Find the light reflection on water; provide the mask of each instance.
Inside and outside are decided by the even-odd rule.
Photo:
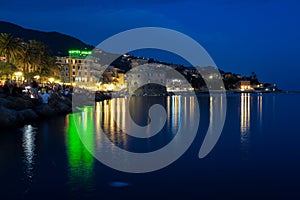
[[[243,93],[240,97],[240,129],[241,135],[240,139],[241,145],[241,150],[243,154],[244,154],[243,159],[248,159],[250,154],[251,148],[250,150],[251,144],[251,123],[253,123],[253,126],[258,127],[258,130],[262,131],[263,115],[263,96],[262,94],[258,94]],[[256,109],[256,113],[257,123],[256,125],[252,119],[251,121],[251,118],[256,117],[251,115],[251,113],[255,113],[253,109]],[[274,99],[274,96],[271,98]]]
[[[242,93],[240,99],[240,111],[241,109],[240,116],[240,123],[241,139],[240,137],[241,145],[241,150],[243,154],[243,159],[248,159],[249,155],[250,134],[250,129],[251,105],[251,97],[250,93]]]
[[[94,167],[94,163],[95,161],[93,157],[83,145],[81,140],[78,134],[77,128],[82,128],[81,134],[84,130],[84,132],[87,143],[86,144],[93,146],[94,144],[94,140],[93,121],[90,120],[91,113],[88,112],[89,108],[88,107],[79,115],[76,116],[81,119],[82,125],[77,127],[74,123],[74,115],[72,114],[68,115],[66,120],[67,126],[66,145],[69,164],[68,174],[69,178],[70,189],[76,191],[80,190],[84,190],[87,188],[91,189],[93,187]]]
[[[112,143],[104,144],[102,136],[97,128],[102,127],[106,131],[106,136],[113,142],[125,149],[134,150],[141,148],[149,150],[152,145],[156,145],[160,148],[174,137],[176,127],[186,120],[192,120],[195,99],[189,96],[173,97],[167,97],[163,100],[159,100],[164,104],[168,118],[166,122],[165,133],[157,138],[160,143],[151,139],[139,146],[139,142],[135,142],[119,130],[126,128],[125,102],[129,99],[121,98],[97,103],[94,107],[85,107],[80,113],[68,115],[65,119],[58,118],[51,124],[48,119],[34,126],[28,125],[21,129],[15,130],[15,134],[8,132],[1,132],[1,157],[0,174],[3,179],[2,189],[1,193],[5,192],[10,195],[16,192],[15,196],[25,193],[29,196],[33,194],[37,196],[43,193],[51,195],[49,191],[58,191],[67,196],[71,194],[77,195],[89,193],[93,199],[100,199],[104,193],[108,200],[114,189],[125,189],[131,195],[138,191],[151,193],[153,188],[155,196],[159,195],[162,190],[166,185],[170,186],[170,190],[166,189],[165,194],[172,194],[175,198],[180,191],[177,186],[189,191],[193,195],[198,194],[199,181],[221,183],[215,187],[224,193],[241,185],[236,183],[244,183],[238,190],[232,190],[232,193],[240,192],[241,196],[249,194],[249,189],[256,194],[264,193],[266,196],[279,189],[284,189],[285,194],[289,194],[290,190],[283,187],[287,186],[299,188],[299,160],[298,128],[297,118],[300,110],[299,103],[299,96],[268,94],[234,94],[227,96],[228,110],[224,132],[213,152],[204,160],[199,160],[197,156],[202,140],[195,141],[189,152],[169,167],[155,173],[143,175],[131,175],[117,172],[97,162],[82,144],[79,134],[84,134],[85,142],[93,149],[101,149],[101,145],[112,145]],[[200,120],[209,121],[220,115],[220,99],[217,95],[212,97],[203,95],[197,98],[202,107],[200,112],[207,112]],[[136,121],[146,126],[148,122],[146,110],[151,104],[135,101],[133,115]],[[213,193],[211,185],[202,184],[203,192],[209,196]],[[56,166],[48,166],[51,160],[57,162]],[[226,171],[219,176],[216,176],[216,171]],[[122,198],[122,194],[113,193],[115,197]],[[74,120],[82,121],[77,128]],[[183,182],[177,183],[173,177],[177,177]],[[250,168],[253,173],[242,173]],[[114,114],[115,124],[110,118]],[[184,115],[182,110],[190,110]],[[62,130],[66,122],[66,132]],[[190,181],[191,185],[184,185]],[[169,176],[163,177],[166,172]],[[178,107],[179,101],[182,109]],[[256,192],[257,188],[263,189]],[[285,148],[279,148],[281,144]],[[252,176],[254,172],[258,176]],[[227,182],[230,178],[233,182]]]
[[[35,155],[35,144],[36,130],[33,126],[29,125],[26,125],[23,129],[22,144],[24,154],[24,158],[23,161],[25,165],[23,166],[25,167],[24,172],[25,176],[24,179],[27,183],[26,182],[26,187],[27,187],[26,191],[27,193],[29,189],[30,191],[31,184],[33,180],[34,175]]]
[[[128,99],[124,98],[118,98],[96,103],[95,107],[85,107],[78,113],[68,115],[66,121],[67,125],[66,136],[66,147],[69,163],[69,183],[86,182],[82,185],[89,185],[93,180],[93,171],[95,159],[87,149],[83,145],[81,139],[85,139],[84,143],[88,145],[88,150],[101,150],[101,146],[108,145],[117,144],[123,148],[130,150],[136,143],[122,132],[128,126],[125,112]],[[164,97],[162,101],[157,99],[147,100],[146,105],[143,99],[137,99],[132,102],[133,106],[133,116],[138,123],[144,123],[149,126],[149,118],[146,111],[152,105],[159,102],[165,106],[167,114],[166,126],[164,130],[167,133],[157,139],[166,143],[174,136],[181,122],[187,119],[186,113],[192,121],[194,114],[194,106],[196,99],[190,96],[173,96],[171,97]],[[245,153],[246,157],[249,152],[250,138],[251,129],[250,128],[252,106],[256,105],[257,114],[257,118],[262,125],[263,99],[263,95],[257,95],[255,98],[250,95],[245,93],[240,96],[240,134],[241,151]],[[34,144],[36,132],[34,127],[30,125],[24,127],[23,141],[24,157],[26,179],[31,182],[34,174],[35,142]],[[220,112],[222,106],[222,98],[226,97],[216,95],[209,97],[209,101],[208,116],[211,123],[210,126],[214,126],[213,122],[215,117],[226,114]],[[112,143],[107,144],[103,144],[103,140],[99,131],[100,128],[103,128]],[[151,140],[148,138],[146,149],[152,145]],[[183,116],[182,109],[188,110]],[[253,104],[254,99],[257,104]]]

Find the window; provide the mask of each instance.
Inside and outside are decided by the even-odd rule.
[[[73,69],[75,69],[75,66],[73,66]]]
[[[75,72],[73,72],[73,75],[75,75]]]

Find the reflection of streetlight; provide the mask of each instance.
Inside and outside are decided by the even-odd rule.
[[[50,83],[53,83],[54,82],[54,78],[50,77],[52,78],[49,78]]]

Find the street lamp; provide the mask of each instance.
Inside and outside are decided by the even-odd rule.
[[[22,77],[22,72],[20,71],[16,72],[15,73],[15,74],[17,82],[19,82],[20,77]]]
[[[50,83],[52,84],[54,82],[54,78],[50,77],[52,78],[49,78]]]

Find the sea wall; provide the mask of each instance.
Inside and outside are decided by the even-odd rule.
[[[0,128],[6,128],[19,127],[23,125],[33,123],[39,120],[44,119],[50,117],[54,117],[58,115],[72,113],[72,101],[70,96],[67,97],[57,93],[51,95],[48,104],[43,104],[41,99],[34,99],[24,96],[12,96],[5,94],[0,91]]]

